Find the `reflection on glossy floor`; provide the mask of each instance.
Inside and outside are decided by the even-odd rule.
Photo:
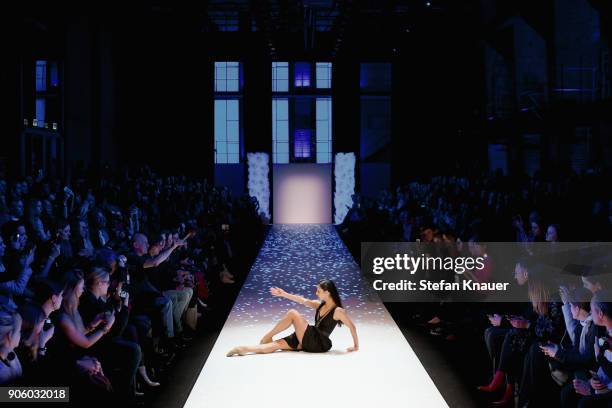
[[[280,403],[292,408],[301,407],[325,406],[360,407],[376,404],[379,408],[412,406],[423,407],[447,407],[446,403],[393,320],[374,292],[360,276],[359,269],[332,225],[275,225],[271,230],[219,337],[194,385],[185,407],[271,407]],[[279,286],[290,292],[313,298],[316,283],[323,278],[335,280],[346,309],[356,325],[360,341],[360,351],[348,354],[345,349],[353,344],[347,327],[337,327],[331,335],[333,346],[331,352],[318,354],[302,352],[280,352],[264,355],[226,357],[225,353],[235,345],[257,344],[261,338],[289,308],[296,308],[313,324],[314,310],[281,298],[272,297],[267,290],[272,286]],[[292,334],[292,328],[274,338]]]

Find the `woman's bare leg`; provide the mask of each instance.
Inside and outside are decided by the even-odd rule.
[[[272,353],[278,350],[293,350],[284,339],[281,339],[276,341],[264,344],[255,345],[251,346],[242,346],[236,347],[229,351],[227,354],[228,357],[235,355],[235,354],[244,355],[248,353],[265,354]],[[301,344],[298,345],[298,350],[301,350]]]
[[[273,341],[273,336],[287,329],[292,325],[295,327],[295,332],[301,345],[302,338],[308,324],[306,320],[298,311],[294,309],[290,309],[280,321],[264,336],[260,342],[260,344],[265,344],[269,343]]]
[[[290,317],[289,312],[287,312],[282,319],[278,321],[274,327],[261,339],[260,344],[264,344],[269,343],[273,341],[273,336],[285,330],[291,326],[292,322],[291,315]]]

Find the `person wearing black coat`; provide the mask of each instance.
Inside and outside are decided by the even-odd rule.
[[[129,312],[127,307],[120,303],[115,304],[112,300],[107,300],[108,288],[110,281],[110,275],[106,269],[100,268],[94,268],[86,277],[85,283],[86,289],[81,297],[79,305],[79,312],[86,327],[94,326],[110,315],[114,315],[114,323],[110,331],[98,342],[91,349],[92,353],[101,360],[108,363],[111,367],[117,368],[114,373],[113,384],[117,390],[130,397],[134,395],[136,372],[141,363],[142,353],[139,345],[122,337],[129,319]]]

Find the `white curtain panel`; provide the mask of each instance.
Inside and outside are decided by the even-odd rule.
[[[248,187],[249,195],[258,199],[260,215],[261,214],[265,215],[266,219],[270,219],[269,205],[270,201],[269,168],[269,155],[266,153],[259,152],[257,153],[247,153],[248,171]]]
[[[334,207],[334,223],[339,224],[342,222],[352,204],[352,196],[355,191],[355,170],[356,158],[355,154],[351,152],[352,153],[337,153],[335,156],[335,166],[334,170],[335,178]]]

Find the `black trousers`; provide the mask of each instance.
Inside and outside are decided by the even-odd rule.
[[[520,379],[523,368],[524,356],[525,352],[517,347],[514,336],[518,335],[515,330],[511,330],[506,333],[503,341],[499,358],[499,364],[498,369],[507,374],[508,378],[508,382],[513,382]]]
[[[506,327],[501,327],[491,326],[485,330],[484,334],[484,338],[485,342],[490,358],[492,362],[493,374],[499,369],[499,361],[503,343],[506,335],[511,329]]]
[[[140,365],[142,366],[147,364],[146,356],[150,359],[154,356],[154,352],[152,334],[152,326],[151,319],[145,315],[135,315],[131,317],[131,322],[127,327],[124,336],[126,340],[129,340],[139,344],[141,349],[141,360]]]
[[[111,381],[115,390],[119,394],[128,398],[133,398],[137,370],[141,363],[142,354],[140,346],[135,342],[119,338],[113,338],[103,344],[94,350],[96,356],[101,363],[105,374]]]
[[[531,406],[551,406],[550,401],[555,399],[559,392],[559,387],[552,378],[548,362],[549,358],[545,356],[539,347],[539,343],[534,343],[529,348],[524,358],[522,377],[519,389],[519,406],[524,406],[527,402]]]

